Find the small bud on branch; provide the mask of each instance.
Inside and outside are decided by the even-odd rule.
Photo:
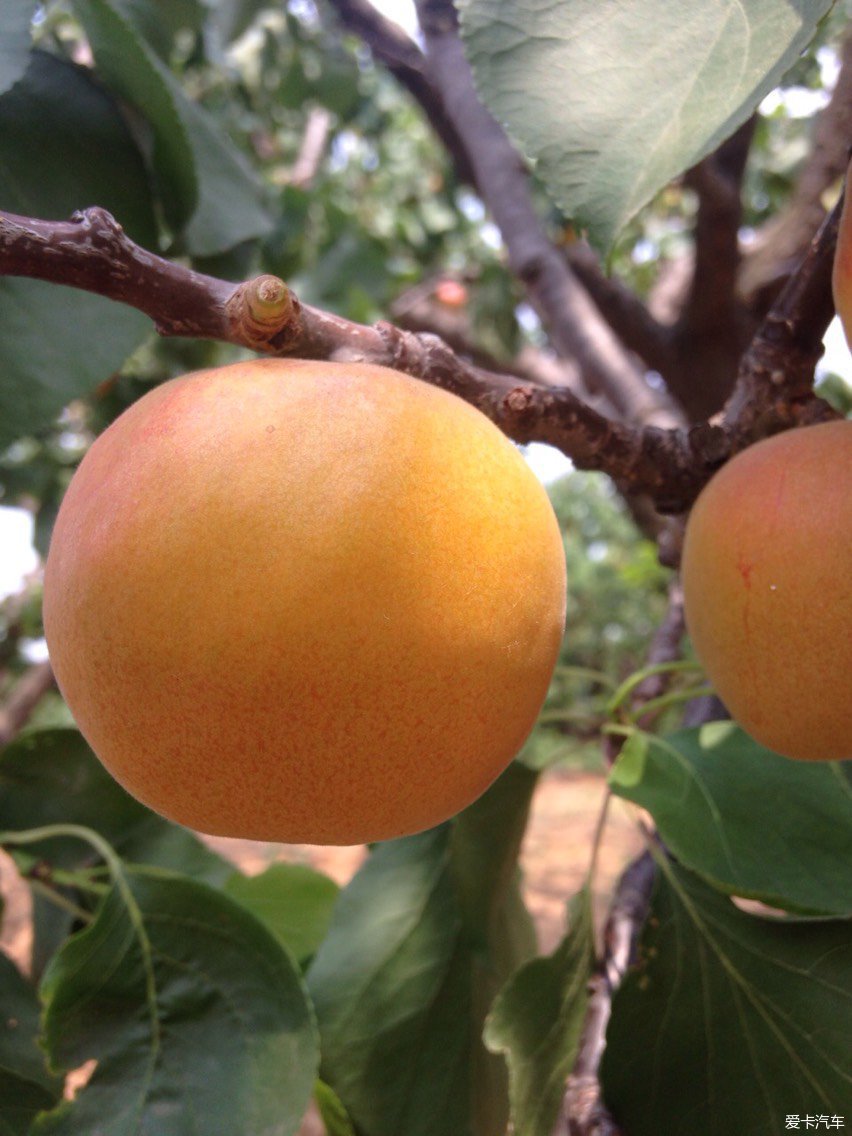
[[[813,395],[812,382],[821,330],[831,317],[829,278],[837,221],[833,213],[815,240],[799,272],[794,275],[743,360],[737,386],[719,421],[682,428],[639,427],[604,416],[567,387],[545,386],[474,366],[435,335],[404,331],[382,320],[371,328],[300,302],[284,282],[269,274],[235,285],[150,253],[133,242],[107,210],[92,206],[63,223],[0,213],[0,275],[20,275],[73,286],[129,304],[151,317],[160,335],[214,339],[280,356],[365,362],[392,367],[453,392],[479,408],[517,443],[546,442],[565,452],[578,468],[607,472],[626,492],[649,495],[661,512],[677,513],[686,510],[709,477],[727,458],[759,435],[835,416],[833,410]]]

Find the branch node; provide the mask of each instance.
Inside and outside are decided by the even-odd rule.
[[[505,394],[503,401],[506,411],[515,417],[520,418],[529,413],[534,407],[537,392],[530,384],[522,384],[514,387]]]
[[[300,309],[299,302],[284,282],[276,276],[262,275],[237,286],[225,304],[226,315],[233,331],[239,340],[254,348],[271,348],[271,341],[296,324],[298,320]]]

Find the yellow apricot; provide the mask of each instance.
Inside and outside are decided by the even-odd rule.
[[[852,467],[852,421],[835,421],[784,432],[751,446],[722,467],[700,494],[687,523],[682,565],[686,622],[697,655],[733,718],[760,743],[784,756],[808,760],[852,758],[852,498],[848,486]]]
[[[57,680],[81,730],[106,767],[129,792],[158,812],[202,832],[275,841],[346,844],[390,838],[436,825],[479,796],[517,753],[537,717],[559,649],[564,625],[565,569],[560,532],[547,496],[513,444],[481,413],[454,395],[386,368],[365,365],[264,359],[191,374],[158,387],[136,402],[95,441],[72,480],[57,518],[45,572],[44,625]]]

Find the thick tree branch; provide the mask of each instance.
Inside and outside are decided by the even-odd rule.
[[[710,155],[685,174],[684,183],[695,192],[699,203],[694,228],[694,250],[691,279],[680,314],[671,330],[672,359],[663,377],[694,420],[705,418],[719,410],[732,390],[740,357],[757,325],[737,293],[737,281],[740,262],[740,231],[742,220],[742,181],[756,121],[753,117]]]
[[[449,307],[437,298],[435,280],[425,280],[402,293],[391,305],[390,313],[395,323],[404,330],[437,335],[457,354],[469,359],[477,366],[486,370],[511,374],[524,381],[539,385],[570,388],[601,413],[615,417],[615,410],[604,397],[592,398],[584,390],[579,371],[571,362],[529,345],[524,345],[512,359],[498,359],[479,343],[467,307]]]
[[[683,512],[715,469],[735,451],[762,434],[834,415],[811,391],[813,368],[821,350],[820,340],[831,314],[830,270],[837,224],[837,212],[815,241],[801,272],[794,277],[744,358],[738,385],[721,424],[704,423],[688,429],[632,426],[603,416],[566,387],[548,387],[475,367],[434,335],[408,333],[383,321],[370,328],[299,302],[282,281],[267,275],[236,286],[159,257],[135,245],[105,210],[92,207],[67,222],[42,221],[0,213],[0,275],[21,275],[71,285],[125,302],[150,315],[161,334],[218,339],[274,355],[375,363],[395,368],[449,390],[471,402],[517,442],[544,441],[559,447],[581,468],[606,472],[629,494],[647,493],[661,511]]]
[[[447,150],[460,181],[476,186],[474,173],[466,150],[446,109],[442,96],[426,73],[424,57],[419,48],[399,26],[379,13],[368,0],[329,0],[343,25],[362,40],[369,48],[373,56],[386,68],[420,105],[433,129]]]
[[[760,230],[745,256],[738,282],[739,293],[758,317],[763,315],[789,275],[796,267],[826,216],[825,194],[842,179],[847,164],[852,135],[852,24],[849,24],[840,46],[840,70],[829,102],[816,118],[812,142],[807,157],[798,174],[788,204]]]
[[[645,383],[642,372],[618,340],[568,266],[560,250],[548,240],[533,204],[527,174],[519,155],[501,127],[480,101],[458,34],[456,12],[450,0],[419,0],[418,11],[427,49],[428,73],[444,98],[444,102],[469,155],[483,199],[503,236],[510,268],[527,289],[530,299],[540,316],[558,354],[577,361],[590,392],[602,391],[626,421],[642,424],[650,422],[671,427],[679,422],[673,406]]]
[[[813,395],[813,379],[816,365],[823,352],[823,336],[834,315],[831,275],[842,203],[841,199],[835,206],[811,241],[803,258],[766,316],[741,361],[736,385],[722,415],[722,425],[733,437],[735,448],[740,448],[761,435],[827,417],[825,405]]]
[[[640,356],[649,369],[656,371],[666,379],[671,368],[673,355],[671,328],[657,319],[642,300],[620,280],[603,272],[598,256],[585,240],[576,240],[565,246],[565,255],[572,270],[610,326],[628,350]]]

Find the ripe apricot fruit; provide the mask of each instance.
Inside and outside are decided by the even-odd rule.
[[[852,471],[852,421],[835,421],[783,432],[747,448],[722,467],[700,494],[687,524],[682,564],[686,622],[696,652],[732,717],[762,745],[788,757],[810,760],[852,758],[852,496],[849,492],[849,476]]]
[[[154,389],[126,410],[92,445],[67,489],[55,526],[45,572],[44,621],[57,680],[82,732],[109,771],[129,792],[158,812],[202,832],[274,841],[346,844],[384,839],[430,827],[459,811],[483,792],[516,754],[539,714],[560,645],[565,609],[565,567],[560,531],[546,494],[513,444],[481,413],[454,395],[389,369],[370,365],[264,359],[189,374]]]

